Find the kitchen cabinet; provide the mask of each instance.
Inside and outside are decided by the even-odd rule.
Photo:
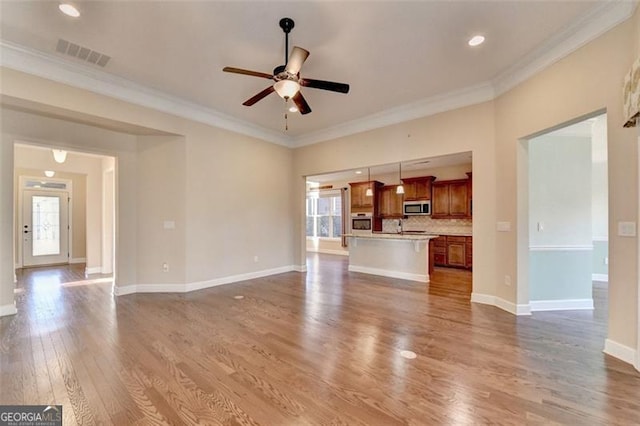
[[[378,213],[381,218],[403,218],[403,198],[402,194],[396,194],[397,185],[387,185],[379,188],[378,191]]]
[[[433,240],[433,246],[434,258],[434,264],[437,266],[447,266],[446,255],[446,236],[441,236]]]
[[[432,183],[436,178],[432,176],[425,176],[421,177],[407,178],[402,179],[405,192],[404,201],[424,201],[431,200],[432,194]]]
[[[432,219],[451,218],[466,218],[471,217],[471,192],[470,179],[455,180],[436,182],[432,183]]]
[[[472,269],[472,236],[449,236],[443,235],[434,240],[433,248],[434,250],[434,263],[437,266],[452,267]]]
[[[377,207],[378,209],[377,200],[378,192],[377,188],[383,186],[383,182],[373,181],[367,181],[361,182],[350,183],[351,190],[350,197],[351,201],[350,205],[351,209],[351,213],[370,213],[374,216],[377,216]],[[366,189],[371,188],[373,192],[373,196],[366,196]]]

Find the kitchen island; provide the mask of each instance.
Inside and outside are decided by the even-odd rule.
[[[397,234],[375,233],[357,235],[349,234],[344,236],[349,237],[349,271],[429,283],[429,241],[439,235],[414,234],[404,233]]]

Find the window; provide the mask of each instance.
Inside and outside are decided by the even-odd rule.
[[[333,191],[322,193],[315,191],[307,194],[306,213],[306,237],[340,238],[342,234],[342,205],[340,192]]]

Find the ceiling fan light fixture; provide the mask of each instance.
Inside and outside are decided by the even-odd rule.
[[[45,171],[44,172],[45,176],[49,178],[51,178],[55,176],[55,171],[47,170]]]
[[[297,107],[298,106],[293,105],[291,106],[290,106],[288,110],[289,112],[293,112],[294,113],[299,111]]]
[[[284,99],[289,99],[293,97],[300,89],[299,83],[293,80],[289,80],[285,79],[286,80],[281,80],[275,83],[274,86],[275,91]]]

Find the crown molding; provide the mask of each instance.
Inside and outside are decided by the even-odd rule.
[[[114,98],[127,102],[188,119],[288,147],[294,146],[292,138],[281,133],[247,122],[200,105],[133,82],[133,81],[104,72],[82,64],[76,63],[4,40],[0,40],[0,62],[1,66]]]
[[[626,1],[609,0],[599,4],[575,20],[566,28],[548,39],[518,62],[513,65],[492,80],[495,91],[497,97],[518,85],[544,69],[552,65],[626,20],[632,16],[638,4],[636,0]]]
[[[367,131],[443,112],[492,100],[495,96],[493,86],[489,83],[484,83],[477,85],[430,97],[417,102],[385,110],[375,114],[317,131],[298,136],[295,140],[295,147],[299,147]]]
[[[409,104],[392,108],[361,118],[324,129],[293,137],[247,122],[200,105],[133,82],[93,68],[0,39],[0,65],[44,78],[185,118],[292,148],[300,147],[363,132],[492,100],[516,86],[631,17],[639,3],[635,0],[629,1],[610,0],[600,3],[577,19],[563,31],[553,36],[521,60],[491,80],[477,85],[437,95]]]

